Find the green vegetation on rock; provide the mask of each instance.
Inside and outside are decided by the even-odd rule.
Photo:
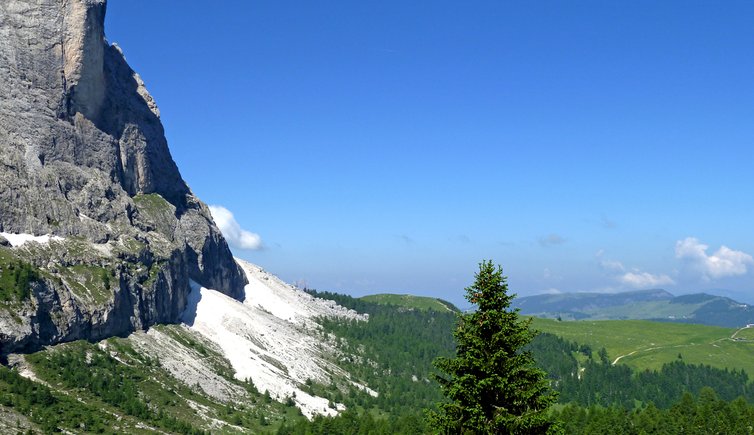
[[[78,297],[96,305],[101,305],[111,300],[113,296],[113,286],[117,284],[117,280],[114,275],[114,270],[98,266],[90,265],[77,264],[67,267],[63,267],[59,268],[59,275],[64,281],[69,289]]]
[[[167,212],[171,212],[175,208],[171,204],[160,195],[156,193],[151,193],[147,194],[139,194],[133,197],[134,202],[140,211],[153,215]]]
[[[116,433],[118,425],[114,416],[101,412],[95,408],[68,395],[55,392],[45,385],[22,377],[18,373],[0,365],[0,405],[14,410],[27,417],[41,430],[46,433],[57,432],[61,429],[65,429],[95,433]]]
[[[150,382],[150,368],[159,364],[147,357],[140,357],[138,369],[120,362],[108,353],[97,347],[84,342],[74,342],[50,351],[29,355],[27,359],[37,375],[51,384],[68,391],[73,391],[80,395],[91,397],[107,406],[116,408],[124,414],[164,429],[180,433],[191,434],[204,432],[195,428],[188,422],[173,416],[177,411],[187,406],[184,400],[167,388],[152,388],[147,392]]]
[[[13,303],[23,302],[29,298],[31,293],[30,287],[31,283],[40,279],[39,270],[30,264],[19,259],[5,250],[0,248],[0,302]]]

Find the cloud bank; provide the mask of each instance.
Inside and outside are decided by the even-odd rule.
[[[601,268],[607,271],[616,272],[622,272],[626,269],[620,261],[612,260],[601,260],[599,264]]]
[[[686,239],[677,241],[675,249],[676,258],[688,262],[695,268],[701,272],[705,279],[715,279],[727,277],[743,275],[748,272],[748,266],[754,265],[754,258],[745,252],[733,250],[723,245],[717,251],[710,255],[707,254],[708,245],[702,243],[697,239],[693,237],[687,237]]]
[[[232,247],[244,250],[258,250],[263,248],[261,237],[257,234],[243,229],[235,219],[233,213],[224,207],[215,205],[208,205],[213,218],[227,242]]]
[[[629,272],[620,261],[607,259],[603,259],[604,251],[601,250],[596,253],[596,257],[599,263],[600,268],[607,272],[624,285],[639,289],[655,288],[667,285],[674,285],[676,281],[666,274],[653,274],[633,267]]]
[[[667,275],[663,274],[657,274],[657,275],[646,272],[642,272],[638,270],[625,273],[620,277],[620,281],[624,284],[637,288],[643,288],[658,287],[666,285],[671,285],[675,284],[675,281]]]

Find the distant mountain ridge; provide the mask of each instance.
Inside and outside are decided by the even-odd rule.
[[[652,289],[609,294],[603,293],[571,293],[545,294],[518,298],[514,300],[512,305],[521,310],[521,314],[547,318],[559,318],[563,320],[603,320],[640,319],[701,324],[731,327],[736,327],[754,323],[754,306],[725,297],[703,293],[675,296],[663,289]]]

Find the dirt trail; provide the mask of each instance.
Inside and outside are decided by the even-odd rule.
[[[641,349],[635,350],[627,354],[621,355],[616,358],[612,363],[612,365],[616,365],[619,361],[621,359],[632,355],[638,352],[642,352],[665,348],[661,346],[657,346],[659,347],[652,347]],[[678,347],[683,345],[675,345],[677,346],[672,346],[673,347]],[[667,347],[671,347],[671,346],[667,346]]]
[[[743,330],[752,328],[754,325],[749,324],[737,330],[731,335],[730,339],[735,339],[736,335]]]
[[[702,344],[690,343],[692,344],[684,344],[668,346],[663,346],[651,347],[640,349],[635,350],[626,354],[621,355],[616,358],[612,363],[612,365],[616,365],[621,359],[626,357],[631,356],[639,352],[645,352],[659,349],[670,348],[675,348],[697,346]],[[740,332],[747,329],[754,328],[754,324],[750,324],[735,330],[730,337],[723,337],[713,341],[709,344],[715,345],[715,343],[722,341],[728,340],[743,341],[754,341],[754,340],[750,339],[741,339],[736,337]]]
[[[661,346],[651,347],[635,350],[629,353],[618,356],[612,363],[612,365],[616,365],[622,358],[630,356],[639,352],[645,352],[659,349],[672,348],[678,348],[698,346],[704,343],[695,344],[697,343],[692,343],[690,344],[682,344],[667,346]],[[728,340],[730,338],[722,338],[715,341]]]

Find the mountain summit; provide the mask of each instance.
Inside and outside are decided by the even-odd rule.
[[[73,339],[96,339],[125,333],[157,323],[177,321],[186,305],[191,280],[236,298],[242,298],[245,278],[206,207],[188,188],[171,157],[156,104],[139,76],[128,65],[119,47],[107,43],[104,32],[106,0],[5,0],[0,3],[0,83],[4,92],[0,100],[0,271],[0,352],[5,353]]]

